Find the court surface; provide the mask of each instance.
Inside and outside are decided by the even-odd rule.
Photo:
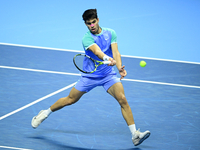
[[[51,114],[36,130],[31,127],[31,121],[33,116],[37,115],[40,110],[49,108],[52,104],[60,98],[67,96],[70,90],[79,78],[80,74],[73,64],[72,59],[74,55],[81,52],[68,50],[4,44],[0,43],[0,101],[1,105],[0,114],[0,149],[4,150],[8,149],[33,150],[85,150],[89,149],[100,150],[167,150],[199,150],[200,148],[200,80],[200,63],[181,62],[165,60],[158,60],[147,58],[140,58],[128,56],[123,56],[122,60],[128,73],[127,77],[122,81],[128,101],[132,109],[137,129],[140,128],[141,131],[150,130],[152,135],[139,146],[135,147],[132,142],[130,132],[121,114],[121,110],[117,101],[104,91],[103,87],[98,87],[83,96],[80,101],[73,105]],[[139,66],[140,60],[145,60],[148,65],[144,68]]]

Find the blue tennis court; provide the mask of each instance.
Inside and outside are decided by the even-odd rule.
[[[195,63],[183,62],[126,56],[121,57],[128,73],[127,77],[122,82],[125,89],[125,94],[132,109],[137,128],[142,130],[151,130],[151,135],[142,145],[135,147],[132,142],[130,132],[121,114],[120,107],[116,100],[106,93],[102,87],[98,87],[90,92],[84,95],[79,102],[54,113],[36,129],[31,128],[31,120],[40,110],[49,108],[57,99],[67,96],[70,90],[79,78],[80,74],[73,64],[72,59],[74,55],[81,52],[70,50],[28,46],[22,45],[6,44],[0,43],[0,98],[1,106],[0,113],[0,149],[41,150],[87,150],[85,149],[106,150],[166,150],[171,149],[178,150],[196,150],[200,149],[199,137],[200,127],[200,63]],[[147,65],[144,69],[138,65],[141,60],[147,61]]]

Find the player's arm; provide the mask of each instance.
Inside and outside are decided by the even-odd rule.
[[[113,55],[113,57],[116,61],[116,66],[119,71],[119,72],[121,76],[120,80],[124,78],[127,74],[126,70],[125,69],[124,70],[125,66],[122,66],[121,55],[119,52],[117,43],[112,43],[111,46],[112,51]]]
[[[112,66],[116,65],[116,61],[112,58],[103,53],[100,48],[97,44],[92,44],[94,45],[91,45],[88,49],[92,51],[96,56],[102,60],[107,60],[111,61],[111,63],[107,65]]]

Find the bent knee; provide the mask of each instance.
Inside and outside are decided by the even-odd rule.
[[[124,94],[122,94],[118,100],[118,101],[121,106],[125,106],[129,105],[126,98]]]

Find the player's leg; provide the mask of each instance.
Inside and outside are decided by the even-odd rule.
[[[136,130],[136,127],[134,121],[132,112],[130,107],[128,103],[124,93],[124,89],[122,83],[120,82],[118,82],[114,84],[108,89],[108,93],[112,95],[119,103],[121,107],[122,114],[132,134],[132,140],[134,145],[136,146],[140,144],[146,139],[150,136],[150,131],[141,132],[138,130]]]
[[[71,105],[75,103],[80,99],[83,94],[85,94],[85,92],[80,91],[73,87],[68,96],[66,97],[61,98],[50,107],[50,108],[52,112],[56,111],[66,106]]]
[[[124,89],[122,83],[120,82],[118,82],[116,83],[109,88],[107,92],[111,95],[117,100],[121,107],[121,111],[124,118],[128,126],[129,125],[135,124],[134,121],[132,112],[130,107],[128,103],[124,93]]]
[[[33,128],[37,128],[51,113],[52,112],[56,111],[66,106],[76,103],[81,97],[85,92],[82,92],[78,90],[73,87],[70,92],[68,96],[63,98],[61,98],[52,105],[49,109],[45,110],[41,110],[37,116],[33,117],[31,124]]]

